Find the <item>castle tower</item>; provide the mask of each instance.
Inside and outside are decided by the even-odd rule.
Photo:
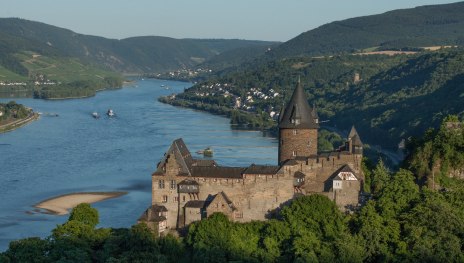
[[[317,155],[317,138],[319,125],[318,122],[318,116],[315,108],[311,108],[308,103],[307,98],[299,80],[297,86],[295,89],[290,100],[283,111],[282,110],[279,119],[279,147],[278,160],[279,164],[289,159],[293,159],[298,156],[306,156]]]
[[[347,150],[353,154],[358,154],[362,155],[363,153],[363,144],[354,125],[353,125],[348,136],[348,148]]]

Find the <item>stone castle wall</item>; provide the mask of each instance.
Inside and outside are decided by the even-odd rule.
[[[195,200],[210,200],[212,197],[220,192],[224,192],[232,202],[236,210],[233,214],[229,213],[228,207],[218,211],[231,215],[235,221],[245,222],[253,220],[264,220],[267,214],[289,200],[293,198],[294,193],[293,186],[294,179],[289,175],[244,175],[244,179],[202,178],[182,177],[175,174],[167,174],[164,176],[152,176],[152,204],[163,205],[168,209],[168,227],[173,228],[177,227],[180,219],[180,225],[187,224],[192,221],[189,217],[185,220],[177,216],[183,217],[184,212],[183,208],[188,201]],[[170,183],[173,179],[178,183],[187,178],[195,180],[199,185],[200,192],[197,195],[193,194],[178,194],[176,189],[170,189],[166,182]],[[159,180],[164,180],[165,184],[165,189],[159,189]],[[208,215],[212,214],[210,209]],[[188,217],[189,213],[184,214]]]
[[[291,165],[284,165],[279,173],[271,175],[267,174],[243,174],[243,179],[178,176],[180,167],[171,157],[167,160],[165,176],[156,175],[152,176],[152,204],[162,205],[168,209],[167,218],[169,228],[181,227],[199,219],[202,215],[199,208],[183,208],[188,201],[196,200],[201,201],[212,200],[213,196],[223,191],[233,204],[235,211],[231,211],[227,204],[219,205],[215,210],[213,205],[207,212],[208,216],[215,211],[222,212],[236,221],[243,222],[254,220],[264,220],[268,214],[293,198],[296,191],[303,194],[321,193],[333,200],[342,208],[350,204],[356,204],[361,186],[360,182],[347,182],[341,190],[333,191],[330,177],[346,163],[359,175],[361,174],[360,167],[361,155],[345,154],[339,154],[326,157],[309,158],[305,160],[297,160]],[[194,179],[199,185],[199,193],[178,193],[177,184],[185,179]],[[301,189],[294,188],[295,180],[294,176],[297,171],[305,174],[305,182]]]

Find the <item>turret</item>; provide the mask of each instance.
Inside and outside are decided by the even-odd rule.
[[[298,156],[307,156],[317,155],[317,134],[319,126],[318,121],[318,116],[316,110],[309,105],[305,94],[300,82],[299,80],[298,83],[294,91],[290,100],[283,111],[281,111],[279,122],[279,154],[278,158],[279,164],[289,159],[293,159]]]
[[[353,125],[347,139],[348,143],[348,149],[347,149],[350,153],[357,154],[363,154],[363,144],[360,138],[358,133]]]

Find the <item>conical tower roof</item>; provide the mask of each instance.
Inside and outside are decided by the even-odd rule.
[[[298,84],[294,91],[290,100],[286,106],[280,117],[279,128],[307,129],[315,129],[319,128],[319,124],[314,121],[314,116],[317,116],[313,110],[308,103],[307,98],[301,85],[300,81],[298,81]]]
[[[359,146],[363,146],[363,144],[356,129],[355,130],[355,126],[353,125],[350,132],[348,136],[348,140],[352,140],[353,144],[354,145]]]

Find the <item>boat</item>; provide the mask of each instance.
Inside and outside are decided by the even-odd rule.
[[[95,119],[98,119],[100,117],[98,113],[97,112],[93,112],[92,115]]]
[[[108,109],[107,113],[106,113],[109,117],[113,117],[115,115],[113,110],[112,109]]]
[[[199,154],[203,154],[204,156],[211,157],[213,154],[213,150],[209,147],[205,148],[204,150],[200,150],[195,153]]]

